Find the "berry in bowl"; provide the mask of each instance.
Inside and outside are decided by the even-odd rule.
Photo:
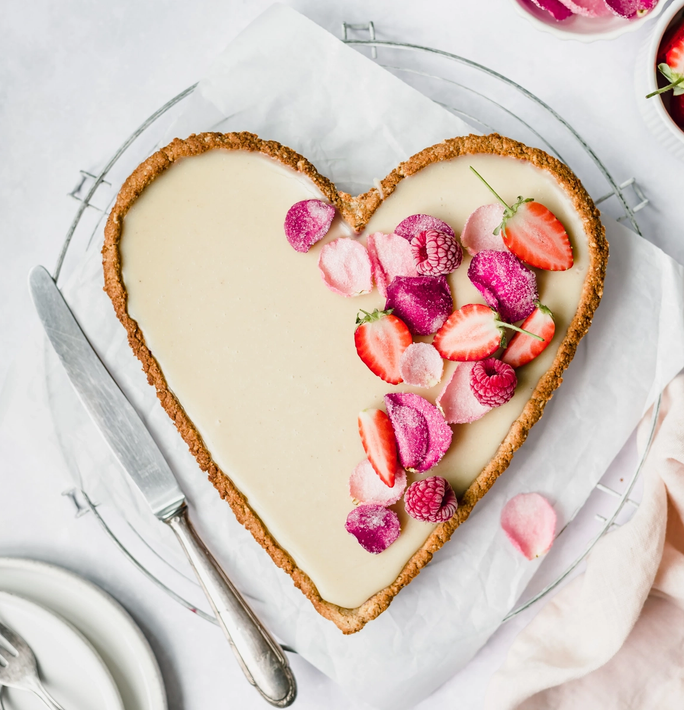
[[[680,0],[669,7],[657,24],[642,49],[638,60],[637,89],[640,107],[645,121],[652,134],[673,154],[684,159],[684,3]]]

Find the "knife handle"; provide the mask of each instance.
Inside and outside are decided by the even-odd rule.
[[[166,520],[176,535],[189,560],[242,669],[247,679],[269,703],[277,707],[287,707],[294,702],[296,695],[296,683],[284,652],[260,622],[202,542],[187,517],[187,507],[183,506],[175,515]]]

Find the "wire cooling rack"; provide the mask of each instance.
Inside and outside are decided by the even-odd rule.
[[[463,57],[436,49],[405,43],[377,40],[373,22],[362,24],[342,23],[342,39],[466,122],[478,133],[497,132],[546,151],[568,165],[579,177],[602,211],[627,224],[641,236],[636,214],[649,203],[634,177],[620,181],[614,178],[597,154],[556,111],[524,88],[502,75]],[[183,102],[197,88],[195,83],[165,103],[137,128],[101,168],[83,171],[70,196],[80,202],[52,274],[58,283],[64,283],[70,271],[78,269],[80,258],[93,240],[101,238],[103,223],[113,203],[119,186],[138,164],[159,147],[163,136],[182,110]],[[585,558],[605,533],[625,519],[638,504],[633,495],[655,429],[660,401],[659,397],[654,408],[647,448],[627,480],[608,474],[596,487],[583,508],[583,537],[573,533],[573,523],[582,511],[577,511],[557,536],[573,540],[570,548],[577,551],[568,564],[567,550],[562,564],[553,558],[556,544],[516,606],[506,617],[504,622],[526,609],[561,584]],[[113,543],[148,579],[176,601],[209,622],[217,623],[214,617],[201,608],[203,596],[190,574],[171,562],[116,510],[107,512],[93,503],[85,490],[74,488],[65,493],[73,500],[78,516],[91,512]],[[594,528],[586,524],[587,511],[593,516]]]

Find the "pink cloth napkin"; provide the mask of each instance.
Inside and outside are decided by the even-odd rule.
[[[633,519],[601,540],[588,558],[586,571],[556,595],[515,639],[504,664],[490,681],[485,703],[485,710],[574,710],[578,708],[661,710],[684,709],[684,374],[672,381],[663,395],[657,431],[643,471],[645,495]],[[643,451],[652,419],[647,414],[639,429],[639,445]]]

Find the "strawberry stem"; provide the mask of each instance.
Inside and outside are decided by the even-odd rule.
[[[538,335],[514,325],[501,321],[499,321],[497,325],[500,327],[505,327],[511,329],[529,336],[534,338],[542,342],[546,342],[544,338]]]
[[[684,82],[684,76],[680,77],[680,78],[666,86],[652,92],[646,96],[647,99],[657,95],[662,94],[673,89],[678,86]]]
[[[471,171],[479,178],[497,199],[509,210],[511,210],[511,208],[478,172],[471,166],[469,166]]]

